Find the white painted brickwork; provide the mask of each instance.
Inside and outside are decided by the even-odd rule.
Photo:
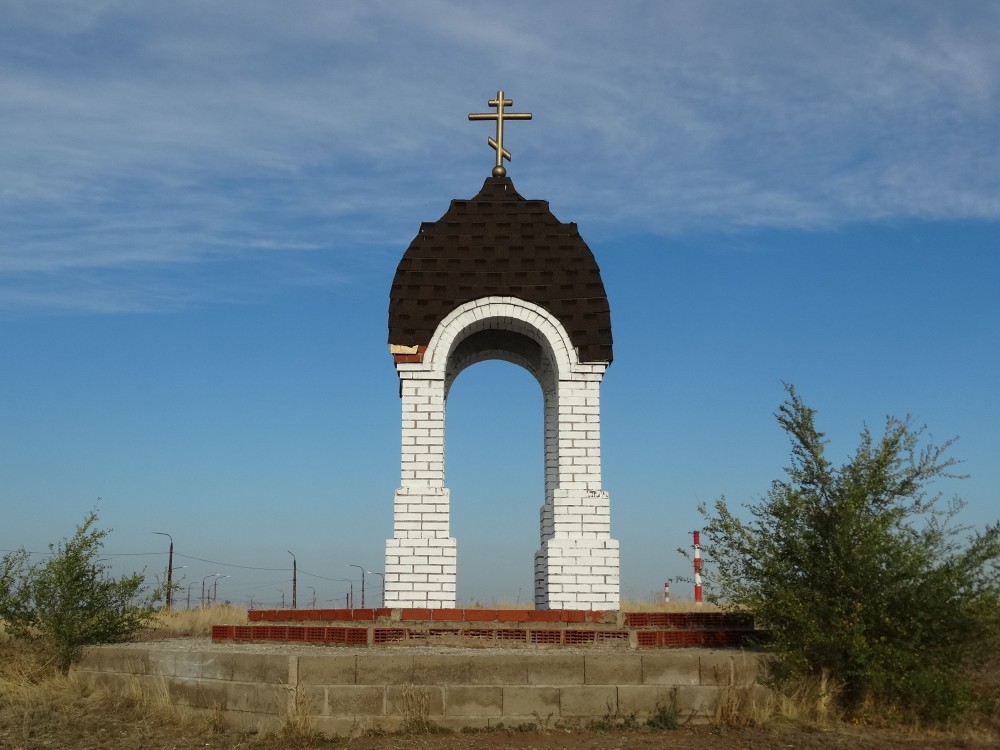
[[[450,536],[450,496],[444,484],[446,398],[452,382],[464,368],[484,359],[499,358],[523,366],[539,380],[544,394],[545,497],[540,513],[541,546],[535,557],[535,605],[541,609],[616,609],[619,605],[619,551],[617,541],[610,538],[610,501],[601,484],[600,417],[600,385],[607,363],[581,363],[563,326],[543,308],[513,297],[488,297],[459,306],[438,325],[421,362],[396,364],[401,386],[401,478],[394,502],[393,538],[386,541],[385,607],[455,607],[456,575],[456,540]],[[472,334],[491,329],[511,333],[510,348],[470,349],[456,357],[456,348]],[[523,336],[535,343],[526,346]]]
[[[587,539],[568,537],[558,537],[544,541],[535,558],[536,584],[536,607],[554,609],[617,609],[619,605],[619,544],[605,535],[600,538]],[[544,592],[544,599],[538,596],[539,592]]]

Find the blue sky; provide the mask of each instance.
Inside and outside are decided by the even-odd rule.
[[[177,2],[161,6],[110,0],[0,1],[0,549],[40,549],[68,534],[97,500],[115,570],[163,570],[169,531],[187,584],[222,571],[218,596],[273,604],[290,595],[290,549],[299,560],[301,600],[342,601],[354,564],[380,571],[399,468],[399,400],[386,338],[388,291],[396,264],[420,225],[478,191],[492,166],[488,124],[467,122],[500,88],[535,119],[508,126],[509,174],[522,196],[547,200],[560,221],[574,221],[599,260],[611,304],[616,356],[602,390],[605,487],[611,495],[613,534],[622,544],[622,594],[643,598],[690,567],[676,551],[700,523],[696,506],[725,494],[733,505],[757,501],[788,462],[788,442],[772,418],[790,381],[817,411],[834,459],[847,458],[862,427],[909,413],[938,442],[959,435],[953,452],[971,478],[935,487],[969,502],[963,520],[978,527],[998,517],[1000,279],[1000,6],[987,2],[736,2],[508,3],[430,2]],[[459,553],[459,600],[529,599],[542,493],[541,390],[525,371],[498,361],[475,366],[458,378],[448,405],[447,480]],[[674,596],[690,596],[690,584],[674,583]]]

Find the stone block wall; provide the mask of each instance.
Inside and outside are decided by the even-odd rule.
[[[369,730],[394,731],[428,724],[455,730],[533,724],[540,728],[580,728],[593,721],[645,720],[660,709],[675,711],[680,721],[707,722],[713,719],[720,699],[733,690],[763,695],[767,692],[756,683],[759,665],[754,654],[696,649],[640,654],[624,651],[583,654],[551,654],[537,651],[434,654],[347,652],[318,648],[291,654],[256,654],[222,650],[190,651],[160,646],[129,645],[91,648],[74,671],[80,680],[125,686],[134,681],[165,691],[176,705],[191,712],[219,713],[232,725],[244,728],[275,727],[296,711],[315,729],[327,734],[344,735]]]

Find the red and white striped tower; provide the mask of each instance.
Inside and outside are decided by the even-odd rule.
[[[670,600],[669,581],[664,582],[664,602],[669,602]]]
[[[693,557],[694,573],[694,589],[695,603],[700,606],[703,602],[703,596],[701,572],[701,560],[700,531],[692,531],[693,535],[693,545],[694,553]]]

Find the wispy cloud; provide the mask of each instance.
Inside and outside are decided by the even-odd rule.
[[[1000,219],[1000,47],[1000,8],[990,2],[806,5],[797,2],[684,4],[645,2],[506,3],[498,19],[491,6],[438,0],[421,4],[326,2],[144,5],[53,1],[14,5],[0,33],[0,165],[0,293],[7,308],[55,297],[89,308],[87,274],[128,272],[99,291],[126,310],[148,295],[150,306],[185,305],[205,289],[162,269],[246,258],[327,251],[344,256],[352,247],[403,246],[421,221],[443,213],[449,198],[472,195],[488,172],[487,127],[464,121],[501,87],[537,119],[511,128],[512,174],[526,196],[551,199],[557,215],[605,233],[625,230],[669,234],[702,227],[827,227],[873,219]],[[180,291],[176,297],[124,282],[130,273]]]

